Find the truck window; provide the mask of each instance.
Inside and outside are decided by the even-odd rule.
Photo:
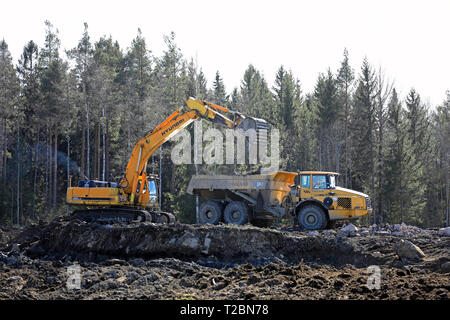
[[[329,175],[313,175],[312,177],[312,181],[313,189],[335,189],[336,185],[335,184],[335,176]]]
[[[313,189],[326,189],[326,176],[324,175],[313,175],[312,178],[312,183]]]
[[[301,178],[301,186],[304,188],[310,188],[310,175],[302,175]]]
[[[327,180],[327,188],[330,189],[335,189],[336,187],[336,177],[334,176],[328,176],[329,180],[329,183]]]
[[[149,197],[151,202],[155,202],[157,201],[157,197],[156,184],[154,180],[150,180],[149,182],[148,180],[149,190]]]

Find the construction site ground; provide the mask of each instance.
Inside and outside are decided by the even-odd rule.
[[[122,225],[110,225],[90,224],[69,218],[57,218],[51,222],[32,225],[24,229],[0,228],[0,299],[238,299],[375,299],[422,299],[433,300],[450,299],[450,236],[439,235],[438,230],[427,230],[405,225],[362,227],[352,231],[344,231],[340,228],[310,232],[288,227],[262,228],[251,226],[169,224],[161,225],[150,223]],[[409,241],[421,249],[425,256],[411,259],[400,257],[396,247],[402,240]],[[378,267],[380,277],[378,285],[372,280]],[[74,275],[71,270],[79,270],[78,284],[74,279]]]

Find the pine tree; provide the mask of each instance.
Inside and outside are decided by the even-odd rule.
[[[59,53],[60,41],[58,37],[58,32],[49,21],[45,21],[46,27],[46,36],[43,49],[42,47],[39,57],[40,79],[43,107],[43,117],[47,127],[48,147],[47,146],[48,161],[46,177],[47,200],[48,198],[47,206],[56,209],[57,197],[58,157],[58,137],[61,131],[59,127],[64,108],[63,98],[64,82],[64,75],[67,69],[67,64],[60,58]]]
[[[436,157],[433,170],[436,174],[436,177],[432,177],[433,187],[429,201],[427,201],[427,208],[432,206],[436,208],[436,215],[437,219],[430,219],[433,226],[449,226],[450,222],[450,201],[449,197],[450,181],[450,96],[450,91],[447,91],[446,95],[446,99],[437,109],[434,115],[433,128],[433,134],[437,148],[436,149]]]
[[[384,181],[384,174],[385,156],[383,148],[385,143],[384,140],[384,134],[386,130],[385,125],[387,118],[386,102],[392,92],[393,84],[386,81],[384,73],[380,69],[377,75],[375,110],[374,114],[376,137],[376,143],[378,151],[377,156],[376,174],[377,176],[377,191],[376,189],[378,216],[382,222],[384,218],[383,201],[383,192],[382,192]]]
[[[351,163],[350,159],[351,151],[349,128],[352,100],[351,100],[353,81],[354,83],[354,72],[349,63],[349,57],[347,49],[344,49],[344,58],[338,71],[336,79],[338,90],[337,94],[341,112],[341,122],[344,129],[343,146],[342,145],[344,159],[343,168],[340,170],[343,174],[344,181],[343,182],[344,186],[351,188]]]
[[[320,73],[314,92],[314,96],[317,101],[318,136],[319,158],[319,168],[322,170],[327,170],[338,171],[339,169],[341,142],[342,138],[341,137],[342,130],[339,130],[338,120],[340,112],[338,101],[336,80],[330,69],[326,75]]]
[[[421,102],[420,95],[412,88],[408,94],[405,102],[406,108],[406,121],[407,139],[409,147],[407,150],[410,158],[410,165],[407,183],[410,194],[415,194],[405,206],[409,223],[418,224],[423,224],[423,215],[426,203],[425,198],[426,186],[428,174],[426,171],[426,166],[429,162],[430,140],[430,133],[428,129],[430,125],[426,108]]]
[[[81,149],[81,176],[91,177],[91,148],[90,143],[91,139],[90,120],[91,116],[90,89],[90,82],[91,78],[90,69],[92,65],[93,54],[93,50],[88,31],[88,27],[87,23],[84,23],[84,31],[82,37],[78,43],[77,47],[74,48],[67,52],[68,57],[73,60],[75,60],[76,65],[75,69],[82,95],[80,103],[84,107],[79,110],[80,122],[84,124],[84,129],[82,134]]]
[[[219,71],[217,71],[215,77],[215,79],[213,83],[213,94],[212,98],[213,98],[215,104],[222,106],[226,106],[229,102],[228,103],[229,98],[226,92],[222,77],[220,75]]]
[[[376,79],[375,74],[367,59],[364,59],[358,81],[358,86],[354,94],[353,103],[351,127],[352,141],[352,185],[354,189],[368,192],[372,199],[375,193],[375,152],[374,129],[374,112],[376,92]],[[373,217],[374,223],[376,220],[376,216],[374,213]]]
[[[385,180],[382,186],[383,198],[387,209],[383,220],[393,223],[399,223],[404,221],[405,212],[404,211],[404,203],[409,199],[406,191],[407,183],[409,160],[406,150],[406,137],[405,114],[394,87],[389,103],[387,107],[386,134],[386,157],[384,169],[384,174]]]
[[[280,153],[280,164],[283,169],[292,170],[296,170],[296,157],[293,146],[296,142],[297,136],[295,120],[302,102],[300,82],[293,75],[292,71],[286,72],[283,66],[281,66],[276,75],[275,83],[273,87],[275,104],[274,103],[275,108],[273,108],[277,125],[280,133],[284,133],[281,140]]]
[[[18,116],[19,90],[19,83],[12,62],[12,58],[5,40],[0,40],[0,128],[0,175],[1,179],[0,192],[0,221],[6,220],[7,209],[11,208],[8,204],[9,195],[12,193],[13,184],[8,183],[8,181],[13,181],[14,176],[10,177],[10,173],[8,170],[9,165],[8,158],[10,142],[8,141],[12,139],[11,131],[9,130],[11,122]],[[13,217],[11,214],[11,225],[14,221]],[[16,164],[18,163],[18,158],[16,155]],[[18,218],[15,222],[19,223]]]
[[[32,179],[32,189],[24,195],[30,197],[32,201],[25,201],[31,208],[29,209],[34,218],[36,214],[35,206],[37,197],[37,178],[39,166],[39,161],[40,137],[42,124],[40,121],[40,116],[41,94],[39,85],[38,54],[38,47],[31,39],[24,48],[17,68],[21,82],[22,108],[24,117],[22,126],[23,130],[23,146],[31,146],[31,152],[25,152],[26,162],[31,165],[26,167],[30,172],[33,171]],[[29,185],[23,187],[29,187]]]
[[[122,52],[118,43],[113,41],[111,37],[107,38],[101,37],[95,44],[95,49],[93,54],[95,66],[95,80],[94,82],[98,89],[95,90],[98,102],[101,106],[100,124],[102,129],[102,179],[110,179],[114,176],[120,176],[123,172],[123,163],[120,159],[124,159],[128,156],[123,147],[126,141],[120,139],[118,132],[120,120],[124,103],[121,78],[123,74],[121,67],[123,56]]]
[[[172,113],[183,104],[186,98],[186,91],[187,86],[185,82],[186,77],[184,77],[186,65],[180,50],[175,41],[175,33],[171,32],[169,36],[164,36],[164,40],[166,44],[166,49],[158,60],[155,66],[155,80],[156,84],[154,100],[160,106],[153,114],[158,115],[154,119],[158,120],[156,124],[160,122]],[[170,192],[163,193],[163,198],[162,200],[163,206],[168,208],[173,205],[169,197],[174,195],[177,189],[178,193],[185,189],[182,187],[177,188],[177,184],[179,185],[185,183],[185,179],[177,179],[176,166],[170,161],[170,143],[167,143],[163,150],[168,150],[160,155],[160,169],[164,168],[164,172],[170,171],[170,175],[164,175],[164,177],[160,177],[163,190],[169,190]]]

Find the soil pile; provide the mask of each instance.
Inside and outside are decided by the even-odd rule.
[[[23,230],[2,230],[0,241],[0,273],[1,299],[199,299],[448,299],[450,287],[450,238],[437,230],[426,230],[406,225],[361,227],[347,226],[338,229],[307,232],[289,228],[267,229],[250,226],[169,224],[159,225],[150,223],[123,225],[97,225],[69,219],[59,218],[48,224],[35,225]],[[74,265],[79,273],[77,290],[71,284]],[[373,282],[376,271],[381,277],[379,282]]]

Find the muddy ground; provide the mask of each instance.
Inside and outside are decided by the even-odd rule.
[[[251,226],[207,225],[200,226],[180,224],[158,225],[147,223],[136,225],[95,225],[75,220],[60,218],[50,223],[34,225],[23,230],[2,228],[0,232],[0,299],[378,299],[450,299],[450,236],[440,235],[437,230],[425,230],[406,225],[362,227],[348,232],[340,229],[309,232],[286,227],[266,229]],[[397,247],[401,240],[407,240],[419,247],[425,256],[400,258]],[[378,284],[376,280],[376,268],[367,268],[374,265],[379,267],[381,277]],[[73,271],[80,270],[79,277]]]

